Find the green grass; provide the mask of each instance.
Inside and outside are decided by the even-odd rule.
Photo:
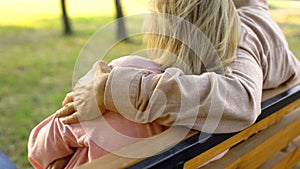
[[[114,13],[112,4],[106,2],[92,1],[86,2],[91,6],[82,5],[84,1],[80,3],[68,1],[72,24],[75,32],[73,36],[64,36],[62,32],[62,25],[58,10],[57,4],[52,1],[43,1],[31,0],[26,2],[12,1],[0,1],[1,8],[0,13],[1,16],[10,16],[0,18],[0,115],[0,150],[4,152],[20,169],[32,168],[27,160],[27,143],[30,130],[42,120],[60,108],[61,102],[64,97],[65,93],[71,90],[73,71],[76,60],[82,48],[90,37],[101,27],[110,22],[114,19]],[[140,39],[131,39],[131,41],[136,43],[120,43],[117,48],[121,48],[129,53],[134,48],[140,44]],[[118,57],[117,49],[110,51],[110,55],[105,58],[108,61],[114,57]],[[115,38],[115,33],[112,29],[108,35]],[[39,11],[31,11],[32,8],[36,9],[39,5]],[[130,13],[125,9],[126,14]],[[44,11],[41,6],[45,7]],[[22,8],[25,6],[29,8]]]
[[[60,107],[62,99],[67,92],[71,90],[73,70],[77,58],[81,49],[89,38],[95,31],[99,27],[104,23],[96,22],[97,18],[93,16],[92,21],[81,18],[76,18],[72,21],[76,22],[76,34],[72,36],[63,36],[59,27],[55,29],[46,26],[39,29],[18,27],[0,28],[5,29],[6,33],[0,35],[0,49],[1,53],[0,64],[0,110],[1,114],[0,123],[0,149],[6,154],[21,168],[30,168],[26,158],[27,154],[26,146],[29,133],[31,129],[43,119],[53,113]],[[117,47],[129,52],[130,54],[130,50],[139,44],[139,39],[133,39],[138,43],[120,43]],[[108,61],[119,56],[118,49],[110,51],[110,55],[105,58]],[[110,20],[112,19],[103,16],[98,19]],[[48,20],[48,22],[57,22],[54,20]],[[85,26],[87,25],[95,25],[93,26]]]
[[[7,16],[5,17],[0,17],[0,87],[0,149],[21,169],[31,168],[27,160],[27,142],[30,131],[33,127],[60,107],[62,99],[67,92],[71,90],[73,70],[75,63],[80,51],[86,42],[97,29],[113,20],[113,8],[112,1],[105,1],[92,0],[87,2],[83,1],[68,0],[69,9],[75,34],[71,36],[63,36],[61,22],[59,15],[58,1],[46,0],[43,1],[35,0],[20,1],[16,0],[0,0],[0,16]],[[271,4],[277,7],[272,10],[272,14],[279,23],[287,37],[292,51],[298,56],[300,56],[300,18],[299,6],[294,5],[298,10],[287,11],[286,9],[291,7],[281,8],[277,1]],[[138,49],[141,42],[141,37],[130,39],[130,43],[121,43],[111,50],[105,58],[108,61],[121,55],[129,54]],[[143,10],[146,3],[139,0],[124,0],[124,5],[127,5],[125,10],[126,14],[132,14],[137,13]],[[114,30],[106,36],[115,36]],[[141,8],[134,7],[136,1]],[[123,51],[120,55],[119,51]],[[104,36],[104,39],[109,38]]]

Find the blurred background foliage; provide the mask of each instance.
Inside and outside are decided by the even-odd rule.
[[[73,69],[80,51],[90,37],[100,28],[113,20],[116,14],[115,10],[114,1],[104,0],[95,0],[83,1],[67,0],[66,3],[70,19],[74,33],[70,36],[64,36],[61,15],[60,0],[0,0],[0,115],[0,150],[4,152],[20,169],[32,168],[27,160],[27,143],[30,130],[42,120],[57,110],[61,106],[61,102],[67,92],[71,90],[72,82]],[[270,0],[271,13],[279,24],[287,37],[290,47],[295,54],[300,58],[300,1],[288,1]],[[122,0],[123,10],[125,16],[145,12],[147,8],[147,0]],[[141,42],[141,37],[128,42],[117,45],[117,50],[112,51],[109,57],[104,58],[108,61],[116,57],[122,56],[117,52],[121,50],[129,53],[140,46]],[[116,30],[111,30],[110,36],[116,36]]]

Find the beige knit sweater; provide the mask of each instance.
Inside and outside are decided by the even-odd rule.
[[[285,37],[277,25],[272,19],[268,11],[268,7],[267,2],[251,0],[251,3],[245,6],[242,3],[236,6],[241,6],[238,11],[242,24],[242,34],[241,41],[238,48],[236,61],[231,66],[232,72],[224,75],[220,75],[213,72],[205,73],[201,75],[185,75],[180,69],[174,68],[167,68],[164,73],[157,75],[145,70],[137,69],[126,67],[115,67],[110,74],[106,85],[105,96],[105,104],[108,109],[119,112],[126,117],[137,122],[144,123],[151,122],[155,120],[160,124],[165,126],[180,125],[210,133],[225,133],[239,131],[251,125],[261,113],[261,106],[262,91],[265,89],[275,88],[281,84],[295,81],[300,75],[300,66],[299,62],[289,49]]]

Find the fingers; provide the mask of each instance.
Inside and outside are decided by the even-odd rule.
[[[63,107],[64,106],[69,103],[72,102],[73,102],[74,97],[73,92],[69,92],[69,94],[68,92],[62,103]]]
[[[76,112],[64,118],[62,121],[64,124],[70,124],[79,123],[78,114],[78,112]]]
[[[75,106],[73,102],[66,104],[65,106],[60,109],[56,111],[57,117],[64,117],[69,115],[75,112],[76,111]]]
[[[58,118],[59,117],[63,117],[62,123],[63,122],[65,124],[70,124],[79,123],[78,115],[78,111],[77,113],[73,102],[67,104],[56,112]]]

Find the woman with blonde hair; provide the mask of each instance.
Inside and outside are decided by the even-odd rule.
[[[300,63],[289,49],[287,42],[282,32],[269,13],[268,0],[151,0],[150,5],[153,11],[161,14],[174,15],[178,18],[190,22],[200,29],[209,41],[210,45],[206,43],[199,43],[188,39],[198,39],[193,34],[194,29],[190,32],[184,32],[184,23],[180,28],[170,19],[158,18],[157,27],[154,22],[154,29],[160,30],[158,36],[150,34],[149,46],[157,50],[161,49],[169,51],[159,55],[149,55],[158,64],[166,65],[163,74],[153,75],[147,71],[134,69],[126,67],[117,67],[108,72],[99,75],[100,83],[103,87],[96,91],[98,103],[103,113],[108,110],[122,110],[121,114],[134,121],[144,123],[155,121],[164,126],[170,126],[176,121],[176,125],[188,126],[194,129],[203,131],[205,120],[209,115],[221,114],[222,116],[213,133],[226,133],[240,131],[253,124],[261,112],[261,99],[263,90],[277,87],[284,83],[291,85],[299,80],[300,74]],[[82,112],[71,109],[63,113],[68,116],[64,118],[67,123],[74,123],[78,122],[77,116],[90,116]],[[196,119],[188,111],[181,112],[182,101],[195,103],[195,97],[197,109]],[[183,41],[179,42],[176,38],[180,38],[179,34],[189,40],[187,43]],[[128,99],[118,99],[118,95],[131,95]],[[71,106],[77,106],[71,101],[72,97],[65,97]],[[175,34],[176,39],[160,34],[161,32],[171,36]],[[177,57],[164,56],[165,53],[171,53]],[[192,50],[188,49],[189,42],[193,42]],[[121,87],[128,84],[130,91]],[[134,105],[134,109],[128,109],[128,104]],[[200,54],[196,51],[194,46],[198,46]],[[213,46],[216,52],[211,50],[208,46]],[[108,67],[102,64],[102,70]],[[166,104],[160,104],[167,98]],[[208,67],[205,72],[203,65]],[[184,63],[187,68],[181,68]],[[150,114],[154,112],[160,116]],[[218,58],[213,54],[217,52]],[[158,97],[163,93],[164,97]],[[185,72],[191,70],[190,74]],[[218,67],[223,68],[218,71]]]
[[[118,112],[123,116],[134,122],[145,124],[157,123],[161,126],[182,126],[209,133],[228,133],[242,130],[254,123],[261,111],[260,107],[262,94],[262,90],[266,89],[275,88],[284,83],[291,84],[298,80],[300,73],[300,66],[299,62],[289,49],[285,38],[277,25],[272,19],[268,10],[268,2],[264,0],[150,0],[150,9],[155,13],[150,18],[148,29],[147,41],[149,52],[149,58],[163,68],[160,74],[148,70],[129,67],[116,67],[112,69],[102,62],[97,69],[103,72],[96,75],[97,83],[90,86],[84,86],[74,89],[73,94],[68,94],[64,101],[64,107],[57,112],[56,117],[67,116],[62,120],[58,120],[60,125],[65,126],[73,125],[81,120],[97,119],[100,115],[99,111],[85,111],[82,107],[90,104],[91,96],[89,91],[80,91],[84,88],[95,90],[97,103],[102,114],[106,115],[112,112]],[[60,160],[54,160],[54,166],[61,162],[67,162],[67,157]],[[123,96],[130,96],[124,100]],[[43,132],[52,133],[47,130]]]
[[[147,36],[148,49],[155,49],[150,53],[149,58],[161,65],[165,69],[169,67],[178,67],[186,74],[200,75],[205,72],[208,67],[202,67],[211,65],[210,69],[212,70],[221,69],[227,69],[230,64],[234,61],[238,44],[240,39],[240,35],[241,25],[235,7],[231,1],[207,0],[169,0],[165,1],[157,0],[151,0],[149,5],[153,16],[151,18],[149,24],[147,24],[148,30],[151,34]],[[205,65],[203,65],[203,61],[207,61]],[[172,56],[168,53],[174,54]]]

